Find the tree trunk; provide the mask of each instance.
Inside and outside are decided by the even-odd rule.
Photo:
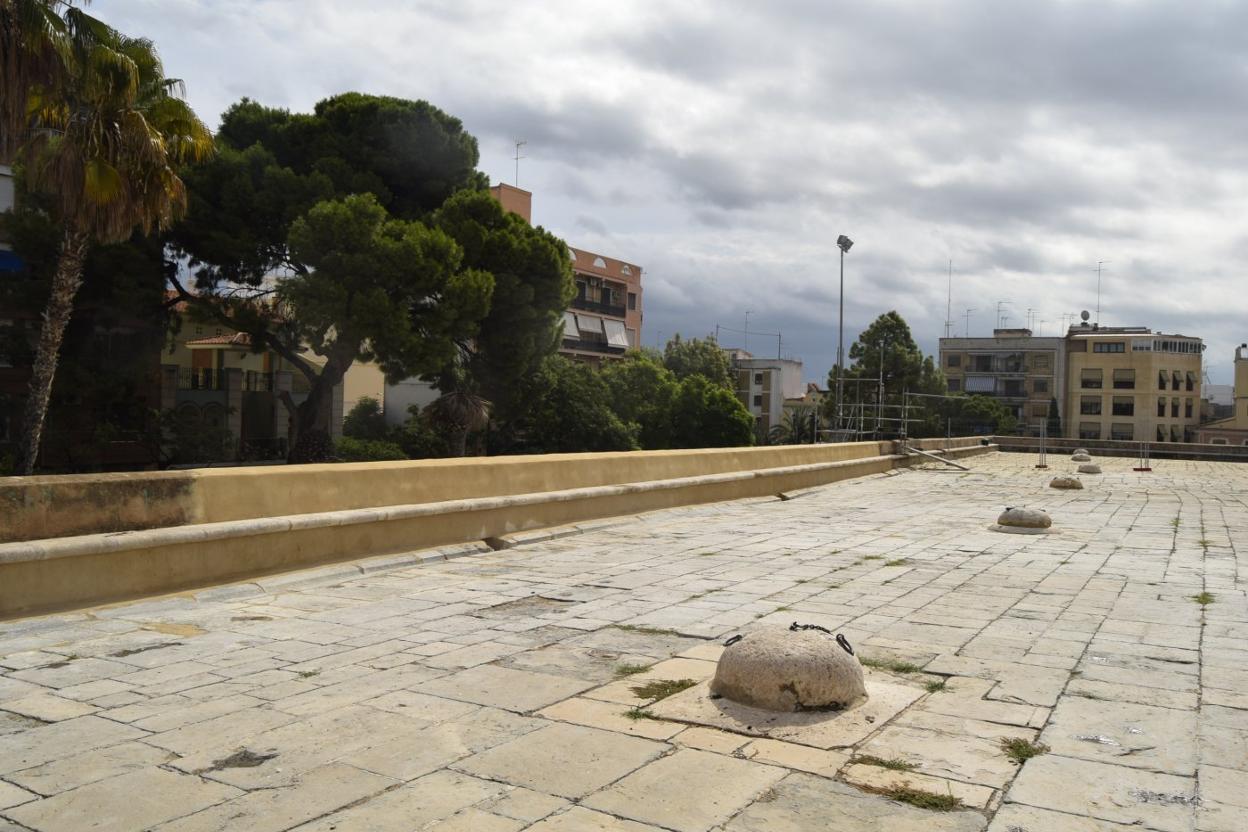
[[[307,399],[299,405],[295,413],[295,438],[288,456],[288,462],[297,463],[324,461],[332,457],[331,425],[333,389],[340,383],[359,352],[359,343],[345,344],[339,341],[330,351],[321,372],[313,383]]]
[[[469,433],[468,427],[455,426],[452,432],[452,454],[456,457],[466,457],[466,444]]]
[[[51,293],[46,306],[34,361],[22,426],[22,434],[19,446],[18,474],[29,475],[34,473],[61,347],[65,331],[73,310],[74,298],[82,283],[83,266],[89,243],[88,235],[72,228],[65,229],[57,267],[52,279]]]

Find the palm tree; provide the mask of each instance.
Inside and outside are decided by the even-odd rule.
[[[466,356],[461,353],[455,361],[438,374],[436,385],[443,394],[427,406],[426,412],[432,420],[444,429],[449,435],[452,456],[463,457],[466,453],[466,444],[469,433],[482,430],[489,425],[491,403],[477,394],[465,368]]]
[[[23,146],[31,189],[47,193],[63,231],[60,252],[38,341],[23,422],[19,474],[33,474],[62,339],[81,283],[84,260],[90,244],[122,242],[138,229],[145,233],[165,228],[186,211],[186,191],[175,169],[180,163],[205,159],[213,150],[212,134],[181,97],[181,81],[165,78],[159,57],[151,41],[126,37],[76,8],[66,7],[61,26],[65,38],[55,49],[62,62],[49,83],[28,90],[27,111],[33,113],[33,138]],[[29,0],[0,0],[15,5],[30,5]],[[49,2],[42,4],[58,8],[65,4]]]
[[[66,21],[57,13],[66,3],[43,0],[0,0],[0,76],[4,80],[0,87],[0,164],[11,164],[27,136],[30,125],[29,112],[29,91],[55,89],[64,79],[64,70],[70,55],[70,38]]]

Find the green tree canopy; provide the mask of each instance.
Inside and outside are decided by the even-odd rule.
[[[534,400],[525,420],[525,450],[532,452],[561,452],[634,450],[638,448],[635,426],[626,425],[611,409],[608,388],[598,371],[585,363],[572,361],[560,355],[553,355],[546,359],[539,373]]]
[[[672,447],[687,448],[748,446],[754,444],[754,418],[734,394],[723,386],[713,383],[700,374],[693,374],[681,381],[672,404]]]
[[[298,407],[299,431],[329,431],[330,393],[355,360],[376,360],[388,378],[395,380],[433,372],[454,360],[457,338],[472,334],[488,305],[494,281],[488,272],[461,268],[462,254],[457,244],[444,233],[423,224],[390,218],[371,193],[319,203],[290,226],[291,255],[309,267],[307,271],[282,280],[277,295],[296,327],[295,336],[327,359],[306,400]]]
[[[694,338],[684,341],[679,333],[667,342],[663,356],[663,363],[680,381],[694,375],[701,375],[712,383],[733,390],[734,386],[731,373],[731,364],[728,356],[711,335],[701,339]]]
[[[636,426],[641,446],[647,450],[673,448],[672,404],[681,386],[674,375],[654,353],[631,351],[621,360],[609,362],[601,369],[601,376],[607,388],[612,409],[625,422]]]
[[[491,305],[474,338],[460,338],[460,345],[466,357],[463,365],[474,387],[491,403],[493,416],[507,425],[520,417],[530,396],[533,380],[544,360],[558,350],[562,312],[575,291],[564,242],[541,228],[531,226],[521,217],[505,210],[485,191],[462,191],[452,196],[432,217],[432,224],[454,239],[463,250],[463,266],[492,274],[494,283]],[[438,384],[447,393],[450,385]]]

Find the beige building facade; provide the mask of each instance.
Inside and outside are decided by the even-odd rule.
[[[1197,441],[1211,444],[1248,446],[1248,343],[1236,347],[1234,365],[1233,412],[1230,417],[1200,425],[1197,431]]]
[[[1052,401],[1057,399],[1059,416],[1063,416],[1063,393],[1066,377],[1066,339],[1058,337],[1034,337],[1030,329],[995,329],[992,338],[941,338],[939,344],[940,367],[946,376],[949,392],[992,396],[997,399],[1013,414],[1021,429],[1029,435],[1039,435],[1047,419]]]
[[[758,358],[741,349],[727,349],[734,377],[737,397],[755,419],[756,429],[760,436],[767,436],[773,427],[782,424],[786,400],[801,397],[807,393],[802,379],[803,367],[802,362],[794,359]]]
[[[1064,424],[1068,438],[1161,442],[1184,442],[1193,439],[1200,417],[1203,342],[1199,338],[1155,332],[1143,327],[1105,328],[1086,324],[1070,328],[1067,339],[1068,375]]]

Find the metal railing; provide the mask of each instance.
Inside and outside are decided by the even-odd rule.
[[[178,376],[178,389],[187,390],[225,390],[225,371],[202,368],[180,368]]]
[[[614,304],[589,300],[577,297],[571,301],[571,306],[576,309],[595,312],[621,318],[626,317],[626,307],[622,304]]]

